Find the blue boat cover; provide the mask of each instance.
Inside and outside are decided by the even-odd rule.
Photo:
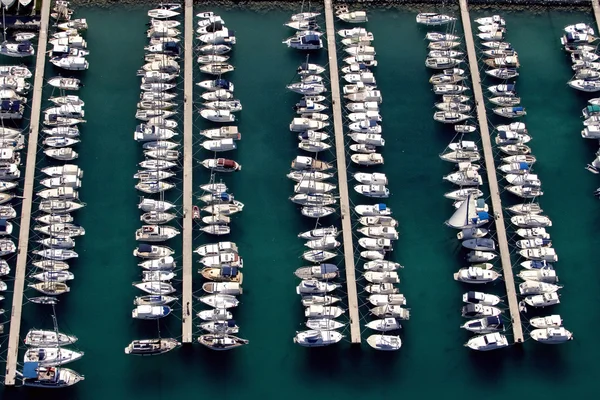
[[[486,212],[478,212],[478,219],[481,221],[490,219],[489,218],[489,214]]]
[[[228,30],[228,37],[233,37],[235,36],[235,32],[232,30]]]
[[[31,42],[27,41],[21,43],[19,43],[17,47],[17,49],[19,52],[28,51],[32,46],[31,47]]]
[[[235,327],[236,322],[234,321],[236,320],[227,320],[226,323],[227,327]]]
[[[152,245],[146,244],[140,244],[138,248],[138,251],[141,252],[151,252],[152,250]]]
[[[381,211],[386,210],[387,208],[385,204],[381,203],[375,205],[378,210]]]
[[[496,325],[501,326],[502,324],[502,322],[499,316],[492,316],[490,317],[486,317],[486,321],[488,325]]]
[[[221,88],[226,89],[230,87],[230,82],[224,79],[218,79],[214,81],[215,85],[215,86]]]
[[[506,139],[507,137],[506,131],[500,131],[498,134],[498,136],[502,139]]]
[[[24,363],[23,372],[23,377],[27,379],[37,378],[38,377],[38,373],[39,363],[37,362],[26,362]]]
[[[213,32],[221,30],[224,26],[222,22],[220,21],[216,21],[212,23],[206,28],[207,33],[208,32]]]
[[[0,231],[6,231],[7,223],[7,221],[3,219],[0,219]]]
[[[530,169],[529,168],[529,164],[525,162],[520,162],[519,165],[519,169],[524,170]]]
[[[551,242],[551,240],[549,239],[542,239],[542,243],[545,245],[549,245]]]
[[[167,51],[178,54],[179,52],[179,47],[177,43],[175,42],[167,42],[163,44],[163,48],[166,52]]]
[[[475,292],[474,291],[471,291],[467,292],[467,300],[470,301],[477,300],[475,294]]]
[[[377,121],[373,120],[368,120],[368,125],[369,127],[373,127],[377,126]]]
[[[320,45],[320,37],[316,35],[306,35],[301,38],[303,44],[316,45]]]
[[[485,199],[480,198],[476,200],[476,207],[481,208],[485,207]]]
[[[334,273],[338,272],[338,268],[337,265],[333,264],[321,264],[320,266],[322,275],[323,274],[328,273]]]
[[[226,266],[221,269],[221,275],[224,276],[235,277],[238,273],[238,268],[236,267],[232,267]]]
[[[507,91],[513,91],[515,89],[515,85],[513,84],[507,84],[506,87],[507,87]]]
[[[513,107],[513,112],[524,111],[524,108],[520,106],[518,107]]]
[[[14,112],[18,112],[20,107],[20,102],[18,101],[13,101],[5,100],[0,103],[0,109],[1,111]]]
[[[297,103],[298,108],[299,107],[306,107],[307,105],[307,103],[305,99],[303,99],[301,100]]]

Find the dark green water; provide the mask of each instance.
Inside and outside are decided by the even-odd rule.
[[[306,350],[291,343],[295,331],[302,329],[303,311],[295,293],[293,271],[304,263],[298,258],[304,247],[295,234],[310,227],[289,200],[293,185],[285,176],[296,151],[297,139],[286,128],[293,116],[291,108],[299,98],[284,89],[303,57],[280,44],[291,32],[282,25],[290,14],[280,11],[261,13],[237,10],[218,10],[239,39],[231,62],[237,67],[230,77],[244,106],[239,123],[242,139],[236,152],[225,155],[240,161],[244,170],[223,179],[246,208],[233,219],[231,239],[237,242],[244,260],[244,296],[234,315],[250,345],[232,352],[215,353],[195,345],[153,358],[126,357],[122,349],[134,338],[156,336],[156,325],[131,320],[132,299],[137,293],[130,283],[140,275],[131,252],[135,246],[133,231],[140,226],[132,177],[141,158],[141,147],[132,140],[139,81],[134,72],[142,65],[146,9],[108,10],[81,7],[77,14],[87,17],[90,69],[82,77],[86,85],[79,94],[86,102],[87,123],[81,137],[79,165],[86,171],[81,197],[89,205],[76,216],[88,233],[76,243],[80,257],[73,268],[77,278],[57,309],[61,329],[78,335],[85,358],[69,366],[87,376],[85,382],[50,396],[85,399],[154,399],[196,396],[253,399],[401,396],[408,398],[455,398],[473,392],[491,399],[521,396],[552,399],[570,395],[580,399],[593,390],[589,377],[599,373],[593,333],[600,327],[594,318],[599,284],[594,259],[598,239],[594,238],[596,178],[582,168],[593,156],[595,146],[580,139],[580,111],[586,100],[565,85],[572,72],[557,41],[565,24],[592,20],[592,14],[532,13],[506,13],[510,40],[517,49],[522,63],[519,91],[528,110],[527,124],[535,139],[532,143],[545,195],[539,202],[554,222],[551,232],[560,260],[558,266],[562,284],[562,304],[556,308],[575,335],[575,341],[553,348],[532,342],[500,352],[478,355],[461,347],[469,336],[460,329],[460,296],[465,290],[452,280],[452,273],[462,265],[462,253],[452,231],[442,225],[453,210],[441,195],[451,187],[440,180],[451,168],[437,157],[452,138],[432,118],[434,100],[424,63],[426,53],[423,30],[414,23],[415,13],[371,9],[367,29],[374,32],[379,64],[376,75],[385,100],[381,108],[386,145],[383,153],[392,196],[387,202],[401,226],[394,259],[403,264],[401,290],[406,295],[413,314],[402,333],[403,350],[384,355],[365,346],[353,348],[346,341],[332,348]],[[37,306],[24,306],[22,329],[51,326],[50,317]],[[181,330],[178,310],[161,325],[162,335],[180,336]],[[5,390],[6,398],[38,398],[42,393],[23,389]],[[194,166],[194,184],[205,183],[210,175],[200,166]],[[195,234],[194,246],[212,240],[205,235]],[[210,126],[197,116],[194,128],[200,130]],[[195,160],[211,157],[205,150],[197,150]],[[497,283],[492,290],[503,293],[503,283]],[[181,253],[178,238],[169,243]],[[194,279],[194,290],[200,291],[201,279]]]

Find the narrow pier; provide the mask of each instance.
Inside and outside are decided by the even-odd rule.
[[[193,8],[193,0],[185,0],[184,61],[184,127],[183,138],[184,142],[183,173],[183,245],[182,249],[183,255],[182,324],[182,343],[192,343],[193,339],[192,334],[193,310],[192,303],[192,280],[193,276],[192,249],[193,230],[192,225],[193,181],[192,176],[193,166],[193,66],[194,13]]]
[[[41,23],[37,51],[33,89],[30,126],[30,131],[28,139],[27,155],[22,204],[19,236],[12,306],[5,379],[5,385],[10,386],[15,385],[15,381],[20,341],[19,337],[20,331],[24,287],[28,256],[28,247],[30,228],[30,221],[32,206],[36,160],[43,86],[44,86],[44,74],[51,1],[44,1],[41,10]]]
[[[328,48],[333,117],[334,127],[339,190],[340,198],[340,207],[342,223],[344,253],[350,324],[351,343],[361,343],[361,338],[355,270],[351,216],[349,201],[344,134],[343,128],[339,82],[334,20],[331,0],[324,0],[325,7],[326,29]]]
[[[598,29],[600,30],[600,4],[599,0],[592,0],[593,11]]]
[[[472,80],[478,119],[480,129],[486,168],[495,220],[499,249],[511,318],[514,338],[515,343],[522,343],[524,339],[513,273],[511,263],[498,183],[487,118],[477,59],[467,2],[467,0],[460,0],[461,17],[464,31],[469,64]]]

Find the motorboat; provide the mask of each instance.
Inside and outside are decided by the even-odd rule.
[[[321,347],[326,346],[337,343],[343,338],[342,334],[334,330],[309,330],[302,332],[298,332],[294,338],[294,342],[304,347]]]
[[[490,261],[497,257],[497,254],[489,252],[475,250],[470,252],[469,252],[466,257],[468,262],[485,262]]]
[[[535,329],[530,332],[531,338],[541,343],[548,344],[560,344],[568,341],[573,340],[573,334],[569,331],[562,327],[554,328],[556,327],[549,327],[547,328],[539,329]]]
[[[462,307],[462,316],[466,318],[478,318],[495,316],[499,316],[502,312],[500,309],[492,306],[486,306],[479,304],[468,304]]]
[[[376,204],[374,205],[359,205],[355,206],[355,212],[361,216],[384,216],[392,214],[392,210],[384,204]]]
[[[324,237],[307,241],[304,246],[314,250],[328,250],[333,249],[339,247],[341,243],[334,238],[336,237],[328,236],[324,236]]]
[[[406,300],[403,294],[373,294],[368,297],[369,302],[376,307],[380,306],[391,305],[406,305]]]
[[[345,98],[351,101],[356,102],[374,102],[381,103],[382,99],[381,92],[377,90],[366,90],[364,91],[360,91],[356,93],[352,93],[344,95]],[[373,132],[376,133],[378,132]]]
[[[430,58],[454,58],[462,56],[465,53],[455,50],[430,50],[428,54],[429,59]],[[463,77],[459,74],[455,75],[462,78]],[[444,74],[447,76],[456,76],[454,75],[448,75]],[[430,78],[430,83],[433,83],[431,79]],[[451,68],[450,71],[452,70]],[[461,80],[463,79],[458,79]]]
[[[301,31],[297,32],[294,36],[288,38],[282,42],[290,48],[301,50],[317,50],[323,48],[323,43],[320,32],[307,30],[308,31]]]
[[[223,266],[219,267],[210,267],[204,268],[198,272],[206,279],[217,282],[236,282],[241,284],[243,280],[243,275],[238,267],[228,266]]]
[[[366,250],[360,252],[360,257],[369,260],[383,260],[385,256],[386,252],[385,250]]]
[[[368,262],[363,265],[364,270],[369,271],[385,272],[386,271],[394,271],[400,268],[404,268],[398,263],[387,260],[373,260]]]
[[[500,331],[504,331],[505,327],[500,317],[498,316],[483,317],[485,318],[476,319],[468,321],[461,326],[462,329],[465,329],[471,332],[476,333],[482,334],[496,332]]]
[[[48,80],[48,84],[54,87],[64,90],[79,90],[80,87],[83,86],[79,80],[80,79],[72,78],[55,77]]]
[[[499,349],[509,346],[508,340],[505,336],[497,332],[482,335],[473,337],[464,345],[472,350],[483,351],[487,351]]]
[[[527,280],[519,285],[520,294],[525,296],[532,295],[536,295],[548,293],[553,293],[557,291],[563,287],[558,285],[537,281],[533,281]]]
[[[78,192],[74,188],[68,187],[57,187],[59,188],[46,189],[36,193],[36,195],[44,199],[74,200],[78,199]]]
[[[175,292],[176,291],[170,283],[164,282],[160,282],[157,281],[153,282],[135,282],[131,285],[151,295],[167,295]]]
[[[203,245],[195,249],[194,252],[203,257],[212,256],[217,256],[224,253],[232,253],[237,254],[238,250],[237,245],[233,242],[225,241],[216,243]]]
[[[323,181],[331,178],[334,175],[318,171],[313,171],[299,170],[297,171],[293,171],[286,175],[286,176],[294,181],[299,182],[307,180],[310,181]]]
[[[212,294],[214,295],[209,295],[197,298],[199,301],[212,307],[220,309],[226,309],[236,307],[238,306],[239,302],[235,296],[226,294]]]
[[[360,246],[368,250],[382,250],[389,251],[393,250],[393,244],[391,240],[384,238],[366,238],[362,237],[364,238],[360,238],[358,242]]]
[[[442,178],[454,184],[462,186],[479,186],[483,184],[483,180],[478,171],[469,169],[469,170],[455,172],[447,175]]]
[[[73,370],[60,367],[43,366],[38,362],[29,361],[24,363],[23,370],[20,374],[22,381],[22,385],[27,387],[48,388],[62,388],[71,386],[85,379],[84,376],[79,374]]]
[[[242,166],[235,161],[223,158],[218,158],[216,159],[207,159],[201,162],[204,167],[212,170],[218,172],[232,172],[241,170]]]
[[[514,214],[539,214],[543,211],[538,203],[525,203],[507,207],[506,209]]]
[[[376,284],[387,283],[399,283],[400,281],[397,271],[382,271],[384,272],[376,271],[366,271],[363,275],[368,282]]]
[[[416,18],[417,23],[429,26],[438,26],[447,24],[456,20],[456,18],[445,14],[433,13],[419,13]]]
[[[484,306],[494,306],[500,303],[501,299],[498,296],[481,292],[474,291],[470,291],[463,294],[462,299],[464,303],[471,304],[480,304]]]
[[[306,327],[312,330],[323,331],[333,330],[342,328],[346,325],[331,318],[310,318],[305,323]]]
[[[520,250],[519,253],[522,256],[530,260],[539,261],[545,261],[554,262],[558,261],[558,257],[554,249],[549,247],[543,247],[541,248],[533,248]]]
[[[159,242],[168,240],[176,236],[180,233],[177,229],[169,226],[149,225],[144,225],[141,229],[136,230],[135,237],[137,241]]]
[[[307,307],[313,305],[332,305],[342,300],[340,298],[328,295],[305,295],[307,296],[302,296],[301,300],[304,307]]]
[[[310,157],[301,156],[297,156],[292,162],[291,167],[292,169],[300,171],[307,170],[314,170],[323,171],[333,168],[330,164],[323,161],[317,160]]]
[[[546,216],[535,214],[524,214],[522,215],[515,215],[510,219],[513,224],[520,228],[524,228],[547,227],[552,226],[552,221]]]
[[[322,121],[315,120],[307,118],[294,118],[291,123],[289,127],[290,131],[294,132],[315,131],[322,129],[330,125],[329,123]]]
[[[201,323],[201,324],[197,326],[204,330],[212,333],[225,334],[231,334],[239,332],[239,328],[234,320],[227,320],[225,321],[209,321]]]
[[[454,280],[467,283],[479,284],[492,282],[502,276],[495,271],[483,269],[478,267],[469,267],[467,268],[461,268],[458,272],[454,274]]]
[[[406,320],[410,319],[410,311],[398,305],[385,305],[383,306],[379,306],[371,309],[370,313],[380,318],[397,318],[401,320]]]
[[[219,76],[225,73],[233,71],[235,67],[227,63],[222,62],[218,63],[211,63],[203,65],[199,68],[201,72],[213,75],[217,75]]]
[[[70,223],[74,221],[73,217],[69,214],[45,214],[41,216],[36,218],[35,220],[42,223],[47,224],[59,224]]]
[[[310,279],[308,280],[302,280],[296,289],[296,292],[301,295],[321,294],[325,294],[334,291],[342,285],[326,282],[322,282],[315,279]]]
[[[558,282],[558,277],[555,270],[546,268],[538,268],[540,269],[526,270],[522,270],[517,276],[522,279],[526,281],[532,281],[539,282],[550,283],[554,284]]]
[[[577,24],[569,25],[565,26],[564,31],[567,33],[582,33],[590,35],[594,35],[594,30],[590,25],[583,23],[575,23]]]
[[[222,127],[215,129],[202,130],[200,133],[201,135],[213,140],[223,139],[227,139],[240,140],[241,138],[241,134],[236,126],[222,126]]]
[[[298,144],[298,148],[305,151],[317,153],[323,151],[330,149],[332,147],[329,144],[317,141],[306,140],[303,140]]]
[[[546,293],[538,295],[528,296],[524,299],[525,303],[533,307],[544,307],[554,305],[560,303],[559,295],[555,292],[551,293]]]
[[[462,245],[463,247],[474,250],[491,251],[495,251],[495,242],[493,239],[483,238],[473,238],[462,241]]]
[[[380,284],[371,284],[366,286],[365,289],[368,293],[375,294],[399,294],[399,290],[394,284],[388,283],[384,283]]]
[[[245,345],[249,343],[249,341],[235,336],[219,332],[215,334],[204,334],[198,337],[198,342],[209,348],[213,350],[221,351],[228,350],[239,347]]]
[[[388,351],[395,351],[400,349],[402,345],[402,342],[399,336],[385,335],[370,335],[367,339],[367,343],[373,348],[377,350]]]
[[[575,89],[586,92],[596,92],[600,91],[600,81],[595,81],[579,79],[574,79],[567,82],[569,86]]]
[[[553,328],[557,328],[562,326],[562,319],[560,315],[551,315],[549,316],[541,317],[537,317],[530,319],[530,325],[538,329]]]
[[[176,263],[172,256],[160,257],[162,258],[150,259],[137,264],[145,270],[154,271],[167,271],[172,270],[176,268]]]
[[[358,228],[357,231],[362,234],[368,237],[373,238],[383,238],[393,240],[397,240],[399,236],[395,228],[390,226],[368,226],[366,227]]]
[[[353,154],[350,159],[355,163],[359,165],[371,166],[376,165],[382,165],[384,162],[383,156],[378,153],[374,153],[368,154],[361,153],[357,154]]]
[[[323,318],[328,319],[334,319],[340,316],[344,313],[344,310],[339,307],[335,306],[311,305],[305,309],[305,317],[312,319],[319,319]]]
[[[436,103],[435,106],[438,109],[443,111],[459,113],[465,113],[471,111],[471,106],[466,104],[458,103],[446,102],[442,102],[440,103]]]
[[[337,18],[347,23],[363,23],[368,21],[368,19],[366,11],[353,11],[351,12],[347,11],[349,12],[344,12],[337,14]]]
[[[389,190],[386,186],[382,185],[355,185],[354,190],[359,193],[368,197],[379,198],[385,198],[389,197]]]
[[[517,106],[519,107],[506,107],[496,108],[492,110],[495,114],[505,117],[510,118],[514,118],[521,117],[526,115],[526,111],[523,107]]]
[[[219,321],[230,320],[234,317],[231,312],[225,309],[219,308],[214,308],[216,309],[204,310],[196,314],[201,319],[205,321]]]
[[[517,235],[518,235],[525,239],[532,240],[536,239],[547,240],[551,237],[546,231],[544,227],[535,227],[533,228],[521,228],[516,230]],[[525,246],[529,246],[539,244],[544,244],[544,242],[539,242],[535,241],[533,242],[525,243],[521,243],[521,246],[524,246],[523,248],[527,248]],[[532,246],[535,247],[541,247],[539,246]]]
[[[372,329],[376,331],[384,332],[396,330],[401,329],[401,324],[399,319],[395,318],[384,318],[380,319],[373,320],[366,324],[365,323],[365,327]]]
[[[206,292],[210,294],[215,294],[222,293],[220,294],[238,295],[242,294],[243,290],[240,284],[236,282],[207,282],[202,285],[202,289]]]
[[[376,52],[374,47],[373,46],[363,45],[354,45],[356,46],[351,46],[344,48],[344,51],[349,54],[353,56],[362,55],[372,55],[372,56],[376,55]]]
[[[74,350],[56,347],[43,346],[45,347],[32,347],[27,349],[24,355],[24,363],[34,362],[43,367],[50,366],[60,366],[77,360],[83,357],[84,353]]]
[[[31,42],[27,41],[22,42],[17,42],[15,43],[5,42],[0,45],[0,54],[11,57],[18,58],[33,56],[35,54],[35,50]]]
[[[505,107],[512,107],[516,106],[520,104],[521,100],[519,97],[511,96],[496,96],[498,97],[493,97],[489,98],[489,101],[494,104]]]
[[[433,85],[433,90],[435,94],[440,95],[453,95],[460,94],[468,90],[468,87],[460,85],[452,84],[440,84],[438,85]]]

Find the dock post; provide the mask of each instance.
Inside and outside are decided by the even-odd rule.
[[[332,8],[332,0],[325,0],[326,33],[328,46],[328,55],[332,96],[332,104],[335,140],[337,168],[340,200],[341,221],[342,225],[346,278],[350,325],[351,343],[361,343],[360,321],[358,309],[358,301],[355,270],[352,228],[351,224],[346,164],[345,143],[343,128],[340,94],[334,20]]]
[[[469,14],[467,0],[459,0],[468,58],[476,104],[477,114],[481,135],[485,161],[485,165],[495,219],[499,249],[511,318],[514,338],[514,343],[520,343],[524,341],[519,308],[516,292],[503,214],[498,183],[487,118],[477,59]]]
[[[29,237],[35,173],[42,95],[44,83],[44,75],[49,19],[51,1],[47,0],[42,3],[41,21],[37,51],[31,111],[30,130],[28,139],[26,167],[24,183],[16,266],[14,284],[7,358],[5,380],[5,386],[15,386],[16,369],[18,360],[19,340],[25,276],[27,266]]]
[[[182,343],[192,343],[193,339],[192,334],[193,309],[192,304],[192,280],[193,276],[192,259],[192,243],[193,237],[192,220],[193,214],[192,210],[193,182],[192,178],[193,162],[193,45],[194,34],[193,23],[194,16],[193,7],[193,0],[185,0],[185,21],[184,74],[184,127],[183,188],[183,245],[182,249],[183,257],[182,336]]]

